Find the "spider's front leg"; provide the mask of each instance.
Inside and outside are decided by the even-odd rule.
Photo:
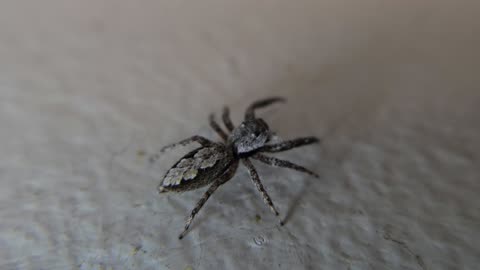
[[[286,99],[281,97],[270,97],[272,98],[268,98],[260,100],[259,100],[251,104],[247,109],[245,113],[245,119],[248,120],[253,120],[255,117],[255,110],[266,107],[272,104],[282,102],[282,103],[286,102]]]
[[[179,142],[164,146],[164,147],[159,150],[159,153],[157,153],[153,155],[149,159],[151,163],[154,163],[159,158],[160,154],[166,151],[176,147],[179,146],[184,146],[191,143],[196,142],[202,145],[203,146],[208,146],[213,144],[215,143],[206,138],[201,136],[196,135],[189,138],[183,140]]]
[[[254,166],[248,158],[244,158],[246,159],[242,159],[243,164],[247,167],[253,183],[257,189],[262,195],[264,201],[269,207],[274,214],[275,214],[278,218],[279,214],[274,205],[270,197],[260,181],[260,178]],[[280,219],[280,225],[283,226],[284,222]]]

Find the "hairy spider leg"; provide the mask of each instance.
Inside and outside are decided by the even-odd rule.
[[[179,236],[179,239],[182,239],[186,234],[193,220],[196,215],[204,205],[209,198],[217,189],[219,187],[223,184],[230,180],[234,175],[238,167],[238,161],[235,162],[235,163],[231,165],[223,175],[209,187],[200,200],[199,200],[189,216],[185,224],[184,230],[182,232]]]
[[[281,97],[273,97],[265,99],[259,100],[251,104],[247,109],[245,113],[245,119],[247,120],[251,120],[255,119],[255,110],[261,108],[271,105],[271,104],[280,102],[282,103],[286,102],[286,99]]]
[[[230,132],[234,130],[234,126],[231,120],[230,116],[230,112],[229,108],[225,106],[223,109],[222,116],[223,122],[224,124]]]
[[[271,166],[278,167],[286,168],[301,172],[308,174],[317,178],[319,178],[319,175],[312,171],[302,166],[298,165],[286,160],[282,160],[274,157],[266,156],[258,153],[251,157],[252,158],[259,161]]]
[[[195,216],[203,206],[211,195],[215,192],[220,185],[218,182],[214,182],[208,189],[197,203],[195,207],[192,211],[190,215],[185,224],[185,226],[183,232],[179,235],[179,239],[182,239],[186,234],[190,225],[192,222]]]
[[[228,136],[215,120],[215,117],[213,113],[209,115],[209,122],[212,129],[220,136],[223,141],[226,141],[228,137]]]
[[[251,179],[253,183],[257,189],[262,195],[264,201],[269,207],[274,214],[275,214],[278,218],[279,214],[274,205],[270,197],[265,189],[262,184],[259,176],[254,166],[248,158],[245,158],[241,160],[243,163],[247,168],[251,177]],[[280,221],[280,225],[284,225],[283,221],[281,219]]]
[[[196,135],[189,138],[183,140],[179,142],[164,146],[164,147],[159,150],[159,153],[152,155],[149,159],[151,163],[157,162],[155,161],[159,159],[160,154],[166,151],[179,146],[184,146],[194,142],[196,142],[202,145],[203,146],[207,146],[211,145],[215,143],[206,138],[201,136]]]
[[[295,148],[315,143],[317,143],[321,140],[315,137],[304,137],[282,142],[277,144],[270,145],[266,145],[259,149],[260,152],[268,152],[272,153],[286,151]]]

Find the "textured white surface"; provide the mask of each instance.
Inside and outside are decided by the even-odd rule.
[[[0,269],[478,269],[480,254],[480,159],[480,108],[480,5],[478,1],[336,1],[283,0],[127,1],[4,0],[0,2]],[[197,133],[215,138],[208,128],[207,115],[231,104],[234,121],[239,122],[245,106],[255,99],[272,95],[285,95],[290,102],[261,113],[283,139],[312,134],[324,138],[324,144],[279,155],[320,172],[320,180],[285,170],[258,166],[262,179],[282,215],[287,217],[287,226],[279,227],[251,183],[243,167],[232,181],[218,190],[201,211],[184,241],[176,239],[187,215],[205,190],[160,196],[155,189],[165,171],[188,147],[163,156],[155,167],[150,167],[143,152],[151,153],[163,145]]]

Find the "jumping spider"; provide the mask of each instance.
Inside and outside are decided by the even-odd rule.
[[[193,219],[208,199],[220,186],[228,181],[234,176],[240,160],[248,170],[254,185],[261,194],[264,201],[275,215],[280,216],[261,182],[258,174],[250,159],[251,158],[272,166],[288,168],[308,174],[318,178],[317,174],[303,167],[288,161],[264,155],[261,153],[275,153],[318,142],[316,137],[305,137],[273,144],[268,144],[272,134],[267,124],[263,119],[255,117],[255,110],[279,102],[285,102],[285,98],[273,97],[254,102],[247,108],[244,121],[236,128],[232,123],[229,113],[229,108],[224,107],[222,117],[224,123],[230,134],[226,133],[215,120],[212,113],[209,119],[211,128],[220,136],[223,142],[217,143],[200,136],[195,136],[164,147],[160,151],[160,153],[180,145],[186,145],[197,141],[201,146],[182,157],[166,174],[158,188],[158,192],[182,192],[200,188],[210,184],[210,186],[203,196],[197,203],[186,222],[183,232],[179,236],[179,240],[184,237]],[[151,158],[152,162],[157,159],[157,154]],[[279,221],[282,226],[283,221]]]

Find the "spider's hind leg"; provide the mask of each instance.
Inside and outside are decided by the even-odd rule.
[[[223,141],[226,141],[228,137],[228,136],[215,120],[214,115],[215,114],[210,114],[209,118],[209,122],[212,129],[221,137]]]
[[[234,175],[238,167],[238,162],[234,162],[234,163],[230,165],[230,166],[222,176],[212,184],[197,203],[195,207],[192,211],[190,215],[185,224],[184,230],[182,232],[179,236],[179,239],[182,239],[186,234],[193,220],[196,215],[204,205],[211,195],[216,191],[218,187],[230,180]]]
[[[204,205],[209,198],[216,190],[221,184],[217,182],[214,182],[208,189],[197,203],[195,207],[192,211],[190,215],[185,224],[184,230],[182,232],[179,236],[179,239],[182,239],[186,234],[195,216],[200,210]]]
[[[223,109],[222,116],[223,121],[225,125],[230,132],[234,130],[234,126],[231,120],[230,115],[230,111],[228,107],[224,107]]]
[[[213,144],[215,143],[211,141],[204,137],[195,135],[189,138],[183,140],[179,142],[164,146],[164,147],[159,150],[159,152],[153,155],[149,158],[150,162],[153,163],[159,158],[160,154],[166,151],[176,147],[179,146],[184,146],[191,143],[196,142],[202,145],[203,146],[208,146]]]

